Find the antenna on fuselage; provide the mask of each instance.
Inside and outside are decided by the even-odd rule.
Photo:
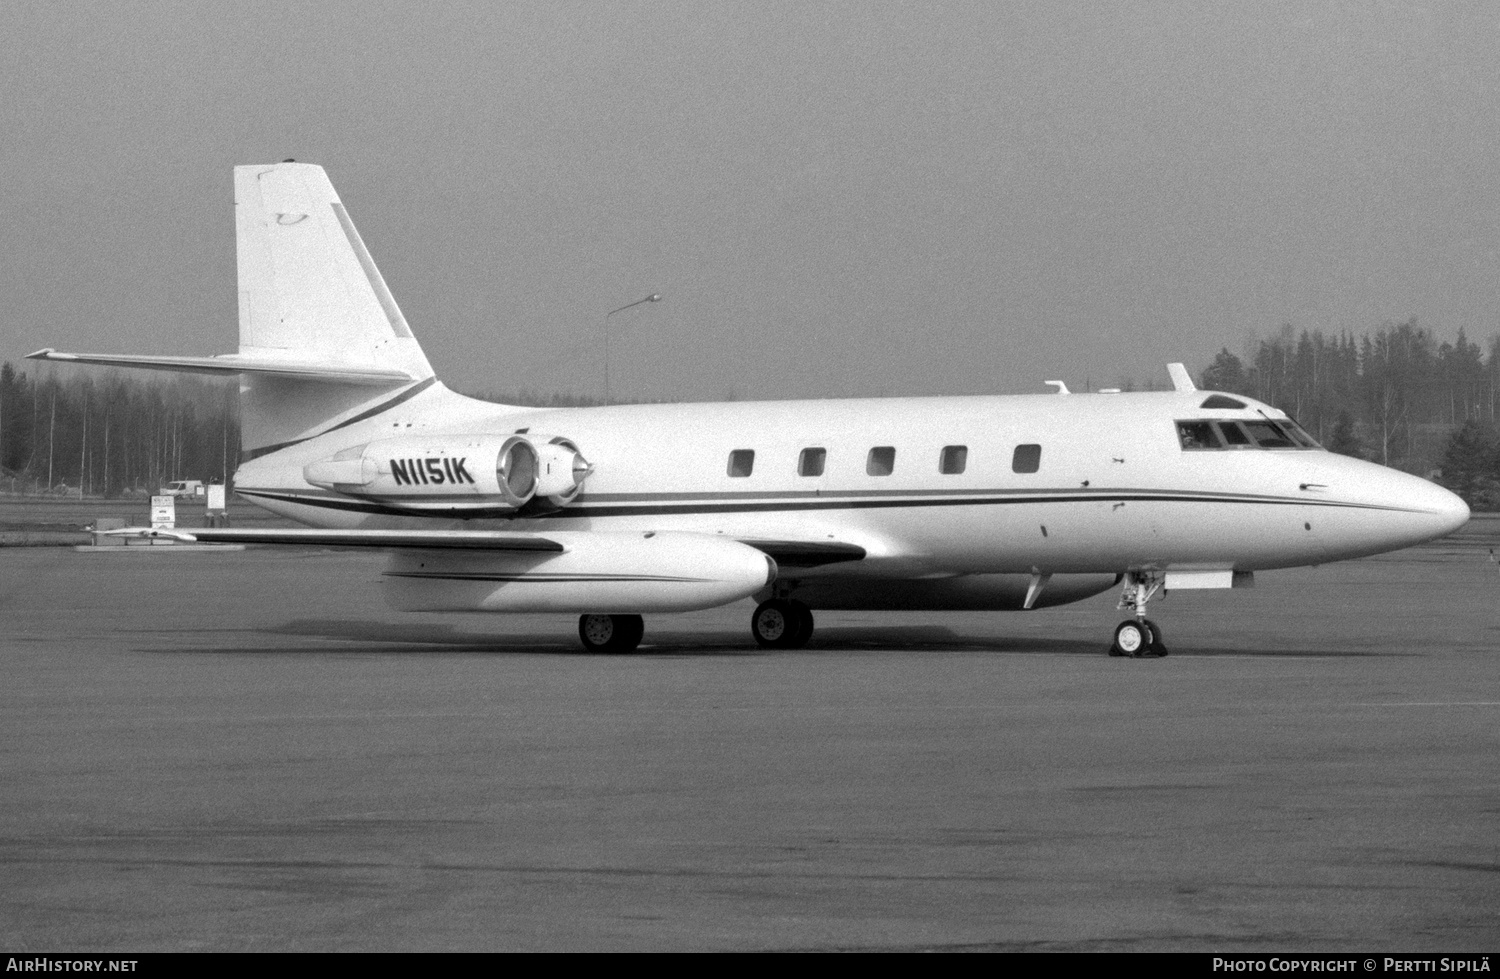
[[[1043,384],[1057,388],[1056,393],[1062,395],[1067,395],[1071,393],[1068,388],[1065,382],[1061,380],[1046,380]]]
[[[1167,367],[1174,389],[1179,392],[1190,393],[1197,390],[1185,365],[1181,363],[1169,363]]]

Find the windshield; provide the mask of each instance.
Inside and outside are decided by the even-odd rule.
[[[1178,420],[1176,426],[1180,447],[1185,450],[1288,449],[1321,449],[1318,443],[1292,420],[1263,418],[1254,420]]]

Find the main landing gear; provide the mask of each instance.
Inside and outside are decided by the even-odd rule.
[[[760,604],[752,614],[751,631],[756,641],[761,647],[790,649],[804,647],[814,631],[814,620],[811,610],[803,602],[782,598],[773,598]]]
[[[814,630],[813,614],[805,603],[785,598],[773,598],[760,604],[752,615],[751,630],[756,641],[761,647],[784,649],[800,648],[808,642]],[[591,653],[623,654],[634,651],[642,639],[644,627],[641,615],[586,614],[579,617],[579,636],[585,650]]]
[[[579,633],[581,641],[588,652],[617,654],[633,652],[637,647],[643,635],[644,625],[641,615],[584,614],[579,618]]]
[[[1110,656],[1144,657],[1148,656],[1165,657],[1169,653],[1163,642],[1160,628],[1146,617],[1147,602],[1163,587],[1165,577],[1160,571],[1129,572],[1125,575],[1122,595],[1118,608],[1133,610],[1135,617],[1117,625],[1109,652]]]

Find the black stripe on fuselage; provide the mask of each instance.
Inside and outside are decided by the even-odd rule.
[[[700,498],[695,502],[653,503],[646,497],[636,504],[592,505],[582,498],[563,510],[526,515],[528,519],[782,512],[1063,503],[1175,502],[1317,507],[1419,513],[1427,511],[1384,505],[1280,497],[1240,496],[1192,491],[1091,491],[1086,494],[1073,490],[1051,493],[995,491],[1007,495],[933,497],[920,491],[880,498],[837,498],[713,501]],[[452,519],[504,519],[517,517],[517,510],[507,507],[467,507],[448,510],[393,506],[373,501],[307,494],[238,489],[240,495],[339,511],[410,517],[415,516]]]

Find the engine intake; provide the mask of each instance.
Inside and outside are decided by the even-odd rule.
[[[558,437],[518,434],[507,436],[411,436],[380,440],[347,448],[329,458],[308,464],[302,472],[309,483],[341,493],[378,500],[405,509],[427,512],[486,512],[500,508],[515,512],[539,496],[559,508],[575,500],[592,468],[571,441]]]

